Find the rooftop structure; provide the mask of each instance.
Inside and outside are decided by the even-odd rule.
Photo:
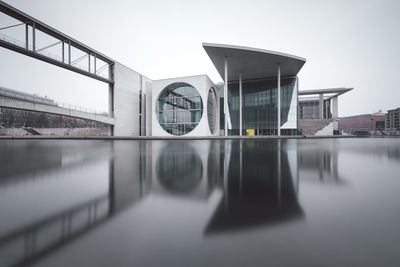
[[[298,89],[297,74],[306,62],[304,58],[278,52],[254,48],[221,44],[203,43],[203,47],[224,81],[223,101],[224,125],[224,135],[268,135],[272,134],[281,135],[281,129],[285,129],[287,134],[296,134],[297,128],[297,93]]]
[[[338,96],[353,90],[353,88],[348,88],[343,87],[339,88],[333,88],[319,89],[305,90],[299,91],[299,119],[323,119],[338,118]]]

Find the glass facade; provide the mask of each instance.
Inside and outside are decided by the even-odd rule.
[[[302,119],[319,119],[320,117],[319,112],[320,114],[319,107],[319,101],[317,100],[313,101],[312,100],[308,101],[299,101],[299,118]]]
[[[299,101],[299,118],[302,119],[320,119],[320,109],[319,100],[302,100],[304,101]],[[328,119],[332,117],[331,108],[331,100],[329,99],[323,101],[323,119]]]
[[[192,86],[186,83],[173,83],[165,88],[161,93],[158,99],[156,110],[158,121],[164,130],[173,135],[184,135],[192,131],[197,126],[201,119],[203,111],[203,105],[201,97],[198,91]]]
[[[242,103],[243,107],[242,114],[242,134],[245,135],[250,132],[255,135],[277,135],[277,79],[266,79],[268,80],[246,81],[242,81]],[[281,126],[287,122],[294,89],[297,93],[296,81],[297,77],[289,77],[287,78],[281,78]],[[228,130],[229,135],[239,135],[239,82],[229,83],[229,91],[228,102],[232,128]],[[281,129],[281,134],[290,135],[297,133],[297,129]]]

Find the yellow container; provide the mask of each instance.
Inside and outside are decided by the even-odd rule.
[[[255,130],[253,129],[246,129],[246,135],[249,136],[254,136],[255,134]]]

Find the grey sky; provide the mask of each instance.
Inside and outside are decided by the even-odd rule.
[[[368,1],[364,0],[352,1],[297,0],[261,1],[254,0],[240,1],[193,1],[183,0],[163,1],[145,0],[141,1],[77,0],[64,1],[58,0],[7,0],[6,2],[141,73],[153,79],[200,74],[207,74],[216,83],[221,79],[202,47],[201,42],[211,42],[254,47],[293,54],[308,59],[300,74],[300,90],[343,86],[356,88],[339,99],[339,115],[344,116],[400,107],[400,76],[398,72],[400,68],[400,1],[392,0]],[[107,92],[104,84],[34,60],[0,48],[0,85],[49,96],[58,100],[98,109],[107,109]],[[0,16],[0,28],[7,22]]]

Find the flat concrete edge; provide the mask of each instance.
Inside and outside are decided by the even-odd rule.
[[[63,140],[243,140],[266,139],[316,139],[339,138],[354,138],[358,136],[352,135],[347,136],[278,136],[241,136],[223,136],[201,137],[147,137],[117,136],[119,137],[113,136],[0,136],[0,139],[5,140]]]

